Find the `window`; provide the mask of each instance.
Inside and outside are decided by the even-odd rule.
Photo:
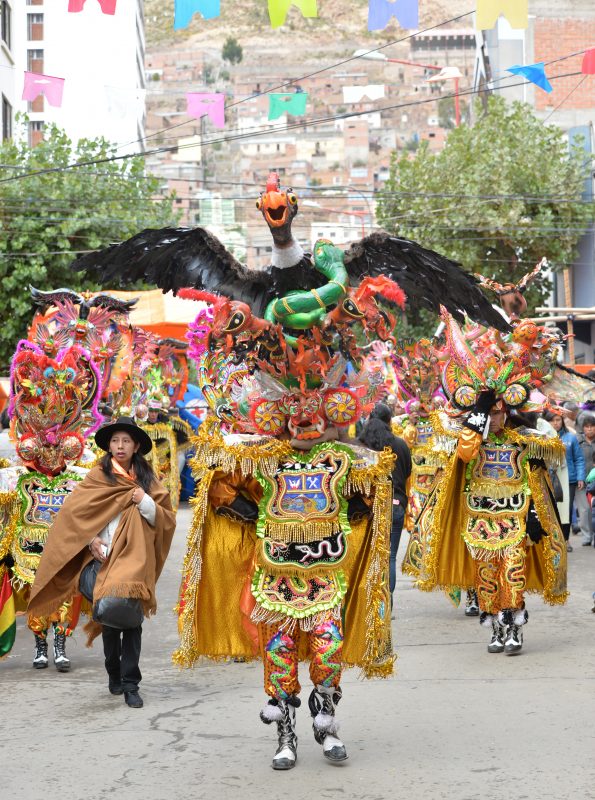
[[[13,111],[11,105],[6,98],[2,95],[2,139],[4,140],[12,138],[12,115]]]
[[[8,2],[8,0],[1,0],[0,12],[0,16],[1,38],[8,47],[11,48],[12,32],[11,27],[12,23],[11,16],[11,7]]]
[[[29,72],[43,73],[43,68],[44,50],[27,50],[27,68]]]
[[[34,147],[43,141],[44,121],[30,121],[29,124],[29,146]]]
[[[43,40],[44,34],[43,28],[44,16],[43,14],[27,14],[27,32],[28,40],[33,41],[39,41]]]

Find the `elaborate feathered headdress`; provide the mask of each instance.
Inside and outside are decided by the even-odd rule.
[[[408,411],[412,404],[417,403],[421,410],[429,411],[439,397],[444,402],[441,381],[442,367],[436,347],[428,339],[422,339],[418,341],[401,343],[395,351],[393,356],[400,398]]]
[[[102,387],[99,372],[87,351],[76,345],[64,348],[51,359],[37,344],[24,340],[18,344],[11,366],[11,379],[9,413],[12,419],[12,436],[17,439],[16,451],[26,466],[47,475],[56,475],[64,469],[67,462],[77,460],[82,455],[85,439],[99,427],[102,418],[96,409]]]
[[[481,392],[492,390],[496,398],[508,408],[524,411],[542,411],[548,401],[539,390],[551,379],[560,349],[561,339],[559,332],[545,328],[527,320],[513,321],[513,333],[503,336],[491,328],[475,339],[467,340],[458,324],[444,309],[441,315],[445,326],[447,359],[442,372],[442,383],[454,414],[469,411],[475,404]]]

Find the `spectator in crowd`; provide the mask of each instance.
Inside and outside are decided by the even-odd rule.
[[[563,418],[558,414],[546,414],[546,419],[557,432],[565,447],[568,472],[570,509],[576,499],[584,539],[590,538],[591,523],[585,489],[585,462],[582,449],[575,434],[569,430]],[[567,543],[567,552],[572,552],[572,547],[569,542],[569,526],[565,525],[563,529],[564,537]]]
[[[580,409],[577,403],[573,401],[566,401],[562,404],[566,412],[564,417],[565,427],[571,432],[576,434],[578,432],[577,419],[580,412]]]
[[[583,427],[583,432],[577,437],[583,453],[585,463],[588,470],[593,464],[595,456],[595,414],[584,413],[582,421]],[[583,537],[582,546],[588,546],[593,544],[593,533],[592,510],[589,502],[587,498],[585,517],[585,525],[579,517]],[[592,493],[595,486],[595,478],[592,477],[595,471],[591,469],[587,478],[587,484],[591,483],[591,490],[587,486],[586,491]]]

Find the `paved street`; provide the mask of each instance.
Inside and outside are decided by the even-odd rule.
[[[298,766],[289,773],[273,772],[269,763],[275,749],[275,729],[264,727],[257,716],[264,699],[259,664],[203,664],[184,672],[172,666],[169,657],[177,642],[174,606],[190,511],[182,508],[174,544],[159,587],[160,614],[144,626],[142,659],[144,710],[133,710],[108,693],[100,640],[88,651],[80,631],[67,649],[73,664],[70,674],[58,674],[53,667],[41,672],[31,669],[32,637],[20,618],[17,642],[9,658],[0,664],[2,767],[2,797],[23,800],[101,800],[117,795],[128,800],[173,800],[191,798],[262,800],[278,797],[383,799],[388,798],[469,800],[511,798],[518,800],[581,800],[594,794],[595,720],[595,614],[591,614],[591,593],[595,587],[595,548],[580,547],[580,537],[572,537],[575,550],[569,557],[571,598],[566,608],[551,608],[531,597],[524,653],[516,658],[486,653],[487,632],[438,594],[426,595],[412,589],[408,578],[399,580],[397,620],[393,623],[399,656],[397,678],[364,683],[353,670],[346,674],[340,716],[350,761],[338,768],[326,763],[311,734],[306,708],[300,709]]]

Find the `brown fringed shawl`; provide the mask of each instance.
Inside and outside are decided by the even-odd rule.
[[[156,504],[156,518],[154,528],[146,521],[131,499],[137,484],[115,472],[115,484],[109,481],[100,466],[92,469],[85,478],[65,500],[51,527],[31,592],[28,611],[35,616],[48,615],[78,592],[79,577],[84,566],[94,558],[87,546],[118,513],[122,515],[114,536],[109,557],[98,572],[93,601],[108,596],[138,598],[142,599],[145,615],[150,617],[156,610],[155,586],[169,551],[176,523],[169,495],[158,481],[153,482],[149,493]]]

